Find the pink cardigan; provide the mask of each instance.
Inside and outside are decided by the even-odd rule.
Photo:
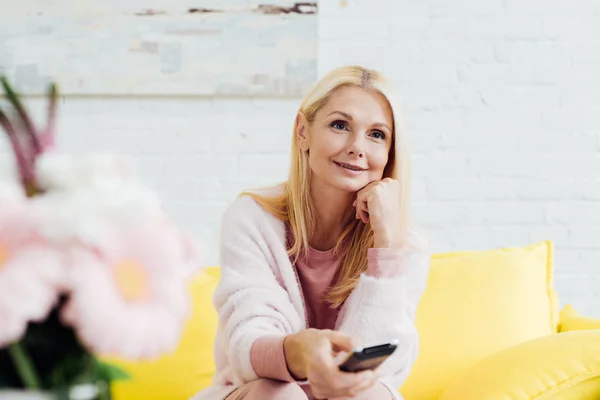
[[[212,299],[219,316],[219,321],[214,349],[215,353],[216,371],[212,385],[193,396],[190,400],[222,400],[241,385],[258,378],[251,364],[251,346],[257,339],[266,335],[282,337],[306,329],[306,316],[300,286],[287,252],[285,226],[248,196],[242,196],[234,201],[225,213],[222,224],[220,257],[221,278]],[[423,247],[423,239],[412,233],[401,257],[401,272],[395,278],[377,278],[362,274],[357,285],[340,310],[336,328],[352,337],[358,344],[367,345],[395,339],[400,341],[399,349],[382,364],[383,375],[380,380],[401,400],[398,389],[406,379],[416,358],[419,346],[418,333],[414,324],[416,309],[425,287],[429,269],[430,254]]]

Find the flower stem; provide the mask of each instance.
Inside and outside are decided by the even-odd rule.
[[[18,341],[8,347],[10,356],[16,368],[18,374],[26,388],[33,389],[40,389],[40,381],[31,359],[23,347]]]
[[[29,136],[30,142],[35,155],[39,155],[42,151],[36,129],[31,118],[21,102],[17,93],[12,88],[5,76],[0,76],[0,84],[4,89],[6,98],[11,104],[20,116],[26,132]]]

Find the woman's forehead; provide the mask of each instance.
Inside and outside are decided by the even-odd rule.
[[[337,113],[356,120],[367,121],[371,123],[383,123],[392,126],[393,120],[393,114],[389,103],[384,95],[375,90],[365,90],[361,88],[353,87],[344,87],[334,92],[318,113],[318,117],[325,118]]]

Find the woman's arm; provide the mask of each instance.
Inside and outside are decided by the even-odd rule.
[[[343,323],[339,328],[359,343],[367,345],[395,339],[399,339],[399,345],[396,351],[381,367],[382,377],[380,381],[387,385],[394,396],[398,397],[398,390],[406,379],[417,356],[419,344],[419,338],[414,322],[417,307],[425,287],[429,270],[430,256],[429,252],[408,246],[399,249],[395,248],[383,249],[374,248],[369,250],[367,271],[361,277],[355,289],[349,297],[345,306]]]
[[[222,224],[220,251],[221,278],[213,296],[213,303],[218,314],[220,331],[225,337],[221,339],[230,367],[241,384],[258,378],[255,367],[260,371],[260,363],[271,364],[270,360],[260,360],[264,352],[260,351],[252,357],[252,346],[261,337],[263,349],[281,344],[286,335],[301,330],[305,322],[294,307],[286,290],[278,283],[270,264],[274,260],[270,249],[273,240],[277,240],[275,233],[267,230],[270,223],[254,200],[247,195],[239,198],[229,207],[224,216]],[[269,233],[276,237],[266,237]]]

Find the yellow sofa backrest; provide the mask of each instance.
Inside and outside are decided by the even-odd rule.
[[[437,400],[452,379],[485,357],[498,351],[531,339],[556,332],[558,321],[557,301],[552,285],[553,247],[551,242],[546,241],[523,247],[480,251],[437,254],[432,257],[428,284],[418,309],[416,324],[421,337],[420,353],[412,371],[401,391],[406,400]],[[115,384],[113,390],[114,400],[186,400],[197,391],[209,385],[214,372],[213,343],[218,318],[212,306],[211,298],[219,278],[219,268],[213,267],[204,270],[190,284],[194,307],[178,349],[173,353],[151,362],[133,362],[117,359],[105,359],[120,365],[131,373],[133,380]]]
[[[450,382],[461,373],[487,356],[501,350],[529,340],[556,332],[558,323],[557,299],[552,284],[553,262],[553,247],[551,242],[542,242],[523,247],[472,252],[437,254],[432,257],[430,273],[426,290],[418,307],[416,322],[420,335],[420,350],[418,358],[407,380],[401,390],[406,400],[437,400]]]

